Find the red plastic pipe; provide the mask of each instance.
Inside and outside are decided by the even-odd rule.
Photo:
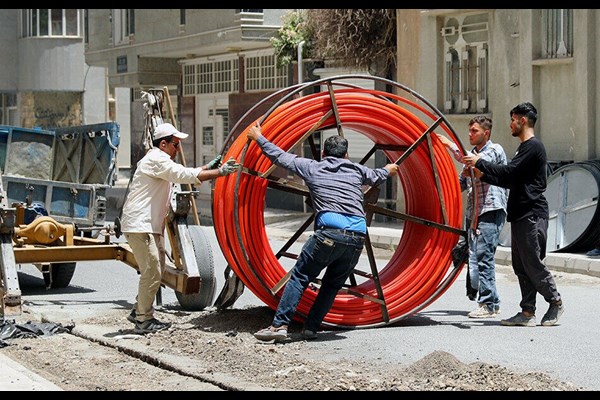
[[[213,195],[214,228],[223,254],[235,273],[248,288],[269,307],[276,309],[282,290],[272,295],[271,290],[288,272],[280,263],[270,245],[263,218],[268,180],[259,176],[273,165],[261,152],[256,144],[247,142],[246,132],[256,121],[248,125],[227,150],[224,159],[232,157],[243,162],[244,170],[256,173],[241,172],[216,180]],[[370,327],[390,324],[415,313],[439,298],[456,279],[462,265],[457,269],[452,265],[451,252],[459,237],[457,233],[405,219],[402,236],[394,253],[385,266],[379,268],[379,278],[389,318],[385,318],[380,305],[367,299],[340,292],[323,322],[327,325],[351,328]],[[405,150],[390,150],[391,146],[412,146],[439,118],[435,111],[416,101],[398,95],[360,88],[341,88],[333,91],[340,122],[344,128],[360,133],[378,145],[386,146],[384,152],[390,161],[399,160]],[[405,201],[405,214],[461,230],[463,215],[462,197],[454,162],[434,133],[443,133],[456,138],[450,127],[443,122],[430,132],[436,168],[434,170],[426,140],[420,143],[411,154],[399,163],[399,178]],[[321,92],[291,100],[281,104],[260,119],[264,136],[287,152],[309,130],[334,107],[329,92]],[[295,319],[299,321],[303,320],[316,296],[316,290],[307,289],[299,303]],[[367,278],[351,290],[373,297],[378,297],[375,282]],[[333,113],[318,130],[335,128],[337,124]],[[443,206],[447,214],[447,221],[443,221]],[[436,174],[440,190],[436,184]]]

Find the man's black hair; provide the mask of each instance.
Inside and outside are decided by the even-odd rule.
[[[491,133],[493,124],[492,119],[486,116],[482,115],[477,115],[470,120],[468,126],[470,127],[475,123],[479,124],[483,130],[489,130],[490,134],[489,135],[491,138]]]
[[[510,115],[512,118],[513,114],[524,116],[528,120],[528,124],[530,127],[534,127],[537,120],[537,109],[529,102],[523,102],[514,107],[510,112]]]
[[[348,140],[338,135],[333,136],[329,137],[325,140],[324,145],[324,149],[323,151],[325,156],[331,156],[339,158],[344,158],[348,150]]]
[[[170,135],[168,136],[153,140],[152,145],[153,143],[153,147],[159,147],[161,141],[165,140],[168,144],[169,143],[173,140],[174,135]]]

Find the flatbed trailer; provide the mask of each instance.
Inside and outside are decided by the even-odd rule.
[[[68,287],[78,261],[118,260],[138,271],[138,266],[129,245],[123,242],[113,242],[110,238],[121,236],[119,218],[112,223],[106,221],[107,191],[112,186],[116,173],[116,156],[119,143],[119,125],[113,122],[50,130],[32,129],[0,125],[0,166],[3,170],[0,206],[0,315],[9,316],[22,314],[22,301],[18,272],[21,264],[34,264],[42,274],[48,289]],[[162,281],[164,286],[173,289],[182,307],[187,310],[200,310],[211,304],[215,291],[214,263],[210,243],[200,226],[188,224],[188,214],[196,192],[178,190],[165,224],[174,267],[167,266]]]

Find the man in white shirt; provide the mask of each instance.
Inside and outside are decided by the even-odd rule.
[[[135,325],[135,331],[141,333],[155,332],[169,328],[170,324],[161,322],[154,317],[153,302],[162,282],[162,273],[165,263],[164,235],[165,221],[168,211],[174,183],[187,184],[199,184],[203,181],[231,174],[240,168],[233,158],[220,166],[220,156],[203,167],[186,167],[174,161],[183,139],[187,138],[188,134],[180,132],[171,124],[164,123],[157,126],[154,131],[153,148],[139,161],[129,188],[122,212],[121,228],[132,250],[139,268],[140,276],[138,291],[134,307],[127,319]]]

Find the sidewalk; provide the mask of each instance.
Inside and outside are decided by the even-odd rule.
[[[9,358],[3,354],[0,348],[0,392],[11,391],[63,391],[60,387],[27,369],[27,368]]]

